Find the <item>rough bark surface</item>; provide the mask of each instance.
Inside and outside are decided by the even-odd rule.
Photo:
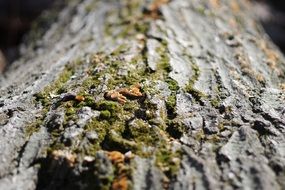
[[[30,36],[32,40],[38,33],[43,34],[38,40],[30,41],[21,47],[21,57],[9,69],[1,79],[0,102],[0,189],[176,189],[285,189],[285,111],[284,58],[263,32],[252,11],[252,5],[246,0],[174,0],[169,2],[162,0],[149,1],[137,0],[74,0],[69,2],[50,26],[43,31],[32,32]]]

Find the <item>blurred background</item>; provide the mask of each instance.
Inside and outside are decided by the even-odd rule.
[[[8,63],[13,61],[17,57],[17,53],[18,45],[21,41],[23,36],[29,29],[31,25],[31,22],[35,19],[40,15],[42,11],[50,7],[54,0],[0,0],[0,49],[4,55],[5,58]]]
[[[279,46],[281,50],[285,53],[285,0],[255,0],[256,3],[254,9],[262,22],[264,28],[273,41]]]
[[[18,46],[21,41],[24,34],[30,29],[32,21],[38,17],[44,10],[52,6],[55,0],[0,0],[0,68],[0,73],[2,69],[3,71],[5,61],[3,61],[5,58],[7,63],[10,63],[17,58],[18,54]],[[259,16],[262,22],[265,29],[274,42],[285,52],[285,0],[250,0],[254,2],[254,9]],[[1,55],[3,52],[3,56]]]

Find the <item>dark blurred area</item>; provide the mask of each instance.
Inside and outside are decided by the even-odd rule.
[[[50,7],[54,0],[0,0],[0,48],[4,55],[6,60],[8,63],[14,60],[17,56],[17,47],[26,31],[28,31],[31,25],[32,21],[40,15],[42,11]]]
[[[261,21],[265,30],[277,46],[279,46],[283,53],[285,52],[285,1],[283,0],[255,0],[257,3],[255,9],[260,18]]]

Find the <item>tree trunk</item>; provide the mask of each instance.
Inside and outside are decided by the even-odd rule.
[[[41,23],[52,23],[47,27],[32,30],[25,44],[21,45],[21,56],[8,70],[1,79],[0,124],[0,189],[175,189],[285,189],[285,109],[284,57],[266,36],[252,11],[252,4],[247,0],[159,0],[150,1],[136,0],[71,0],[58,14],[58,18],[53,18],[56,11],[48,13]]]

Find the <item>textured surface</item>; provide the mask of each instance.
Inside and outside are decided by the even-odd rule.
[[[60,12],[57,19],[44,31],[37,31],[43,34],[39,40],[29,42],[21,47],[21,58],[13,64],[1,79],[0,107],[0,189],[129,189],[237,189],[285,189],[285,109],[284,58],[266,37],[251,11],[251,4],[245,0],[238,1],[218,0],[182,0],[145,2],[141,0],[127,1],[83,0],[79,3],[73,0]],[[120,104],[120,98],[125,98],[126,104]],[[31,39],[39,33],[30,33]],[[108,91],[112,96],[103,96]],[[141,84],[136,90],[135,84]]]

